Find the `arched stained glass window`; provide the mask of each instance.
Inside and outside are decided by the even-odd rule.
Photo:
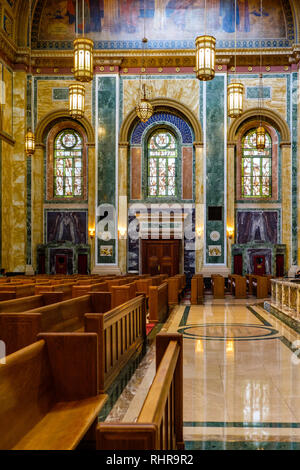
[[[176,163],[178,148],[176,140],[173,134],[164,129],[160,129],[150,136],[148,143],[148,196],[153,197],[159,197],[176,196]]]
[[[266,132],[266,145],[264,150],[256,150],[256,130],[252,128],[242,139],[241,186],[242,197],[257,198],[272,197],[272,140],[269,134]]]
[[[54,144],[54,193],[55,197],[79,197],[83,196],[83,164],[82,160],[83,146],[82,136],[72,129],[65,129],[56,136]]]

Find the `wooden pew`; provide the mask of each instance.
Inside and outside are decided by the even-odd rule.
[[[98,415],[107,399],[107,395],[99,394],[97,379],[97,334],[44,334],[38,336],[38,341],[6,357],[6,363],[0,366],[0,450],[68,450],[75,449],[88,433],[94,438]]]
[[[225,280],[223,276],[219,275],[213,275],[211,276],[212,284],[212,289],[213,297],[216,299],[221,299],[225,298]]]
[[[268,278],[263,276],[253,275],[252,278],[252,294],[256,296],[258,298],[264,298],[268,297]]]
[[[155,323],[160,322],[160,323],[164,322],[168,316],[168,284],[169,283],[165,282],[159,286],[149,286],[149,321]]]
[[[177,277],[172,277],[167,279],[168,285],[168,301],[169,307],[171,307],[178,304],[179,303],[180,287],[180,279]]]
[[[84,326],[84,314],[90,312],[104,312],[110,310],[111,306],[111,297],[109,293],[96,292],[88,295],[56,303],[24,312],[16,313],[12,312],[8,313],[0,313],[0,339],[5,342],[7,354],[10,354],[34,342],[38,333],[43,332],[74,332],[83,330]]]
[[[8,300],[8,295],[5,293],[11,293],[13,297],[10,298],[17,298],[26,297],[32,295],[34,295],[34,289],[35,285],[33,283],[27,284],[22,284],[18,285],[18,284],[13,285],[12,283],[8,283],[3,286],[3,288],[1,284],[0,289],[0,301],[3,300]]]
[[[87,294],[90,292],[108,292],[108,286],[107,282],[100,282],[100,283],[73,285],[72,288],[72,298],[79,297]]]
[[[191,282],[191,305],[195,305],[203,303],[204,295],[204,284],[203,275],[197,274],[192,277]]]
[[[58,291],[63,292],[63,298],[64,300],[71,299],[72,297],[72,290],[74,283],[58,283],[60,284],[50,285],[36,285],[34,290],[36,295],[43,293],[48,292]]]
[[[23,312],[45,306],[54,303],[61,302],[63,299],[63,292],[49,292],[43,294],[26,297],[22,297],[22,298],[5,301],[0,302],[0,313],[16,312]]]
[[[183,382],[182,335],[176,334],[159,333],[156,338],[156,374],[136,422],[132,423],[99,423],[97,427],[97,450],[184,450],[183,431]]]
[[[140,349],[146,337],[146,308],[144,296],[139,296],[117,307],[104,313],[85,313],[85,332],[96,332],[98,336],[99,372],[99,387],[100,391],[105,391],[121,371],[126,363],[135,352]]]
[[[129,359],[143,343],[146,336],[146,309],[144,296],[137,297],[125,303],[114,309],[109,309],[111,294],[106,292],[96,292],[91,294],[26,312],[20,313],[7,313],[0,314],[0,339],[5,342],[7,354],[10,354],[34,342],[39,332],[90,332],[97,333],[99,360],[99,386],[101,391],[107,389]]]
[[[243,299],[247,298],[247,289],[246,278],[239,275],[232,275],[231,278],[231,291],[233,296],[238,299]]]

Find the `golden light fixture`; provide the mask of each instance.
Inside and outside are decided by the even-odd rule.
[[[72,118],[78,119],[82,118],[84,114],[85,100],[85,88],[83,84],[79,83],[77,83],[69,85],[69,112]]]
[[[260,126],[256,129],[256,149],[259,150],[263,150],[265,149],[266,141],[266,133],[265,129],[260,122]]]
[[[90,82],[93,78],[93,48],[94,44],[92,40],[85,37],[84,36],[85,13],[84,12],[84,0],[82,0],[82,37],[77,37],[78,33],[78,0],[76,0],[76,38],[73,43],[74,47],[74,75],[75,79],[81,82]]]
[[[243,102],[244,88],[243,84],[239,82],[235,79],[227,86],[227,113],[230,118],[237,118],[242,114],[243,110]],[[237,70],[236,61],[236,33],[237,29],[236,24],[237,23],[236,18],[236,13],[237,9],[236,0],[235,1],[235,45],[234,68],[234,74],[236,74],[236,68]]]
[[[195,41],[196,47],[196,77],[200,80],[204,81],[208,81],[213,79],[215,75],[215,49],[216,39],[212,36],[206,35],[198,36]]]
[[[227,235],[229,239],[232,239],[234,234],[234,228],[230,226],[227,226]]]
[[[93,78],[93,41],[87,38],[82,37],[74,40],[74,75],[75,79],[81,82],[90,82]]]
[[[234,118],[238,117],[242,114],[243,110],[243,103],[244,87],[242,83],[234,82],[230,84],[229,84],[227,88],[227,104],[228,116],[232,118]]]
[[[34,154],[35,150],[35,138],[34,134],[31,129],[32,128],[28,128],[27,132],[25,136],[25,151],[28,156],[30,156]]]
[[[146,93],[146,87],[144,83],[143,85],[143,96],[136,107],[136,111],[137,115],[141,121],[145,123],[146,122],[150,119],[153,114],[153,107],[148,99],[147,100]]]
[[[89,236],[92,240],[95,236],[95,227],[91,227],[88,229],[89,235]]]
[[[124,239],[122,240],[126,239],[126,228],[124,227],[119,227],[118,229],[119,235],[119,239]]]

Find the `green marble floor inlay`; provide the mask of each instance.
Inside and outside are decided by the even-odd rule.
[[[180,322],[179,327],[184,326],[186,325],[190,310],[190,308],[192,307],[189,306],[185,307],[183,315]]]
[[[200,441],[185,441],[185,450],[300,450],[300,442],[287,442],[265,441]]]
[[[184,338],[193,339],[199,339],[223,341],[230,339],[236,341],[249,340],[268,339],[278,334],[278,331],[273,328],[264,326],[249,324],[241,324],[237,323],[231,324],[215,323],[217,324],[198,324],[186,326],[179,328],[178,332],[183,334]]]
[[[233,422],[210,421],[186,421],[183,423],[184,427],[214,427],[225,428],[229,427],[240,428],[300,428],[300,423],[292,422]]]

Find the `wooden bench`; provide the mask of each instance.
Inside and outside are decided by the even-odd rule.
[[[263,276],[254,276],[253,274],[252,279],[252,294],[256,296],[258,298],[264,298],[268,297],[268,278]]]
[[[149,321],[154,323],[161,322],[159,323],[165,322],[168,316],[168,284],[169,283],[165,282],[159,286],[149,286]]]
[[[171,307],[175,305],[178,305],[179,301],[180,291],[180,279],[177,277],[171,277],[167,279],[168,287],[168,301],[169,307]]]
[[[99,372],[99,389],[102,391],[106,390],[121,371],[132,355],[136,353],[142,346],[146,337],[146,308],[144,296],[139,296],[117,307],[104,313],[88,313],[84,314],[85,332],[96,332],[98,336]]]
[[[238,299],[243,299],[247,298],[247,289],[246,278],[239,275],[232,275],[231,278],[231,292],[233,296]]]
[[[204,282],[203,275],[197,274],[192,277],[191,282],[191,305],[195,305],[203,303],[204,295]]]
[[[8,298],[19,298],[34,295],[34,290],[35,286],[33,283],[27,284],[14,285],[11,283],[6,283],[4,286],[0,285],[0,301],[3,300],[8,300]],[[10,293],[12,297],[9,297],[8,293]]]
[[[36,295],[43,293],[48,292],[58,291],[63,292],[63,298],[64,300],[71,299],[72,297],[72,289],[74,285],[74,283],[58,283],[60,284],[50,285],[36,285],[34,290]]]
[[[38,341],[6,357],[6,363],[0,366],[0,450],[68,450],[75,449],[88,433],[90,439],[94,439],[98,415],[107,399],[107,395],[99,394],[97,379],[97,334],[44,334],[38,336]]]
[[[45,306],[51,304],[63,301],[63,292],[49,292],[43,294],[26,297],[22,297],[22,298],[5,301],[0,302],[0,313],[16,312],[23,312]]]
[[[72,288],[72,298],[79,297],[83,295],[85,295],[90,292],[108,292],[108,283],[106,282],[100,282],[100,283],[73,285]]]
[[[97,292],[84,296],[60,302],[23,312],[17,313],[12,312],[8,313],[0,313],[0,339],[4,341],[8,355],[34,342],[38,333],[43,332],[74,332],[83,330],[84,326],[84,314],[90,312],[104,312],[110,310],[111,306],[111,297],[109,293],[105,293]]]
[[[223,276],[219,275],[212,275],[211,277],[212,285],[212,289],[213,297],[216,299],[224,299],[225,297],[225,280]]]
[[[97,427],[97,450],[184,450],[183,431],[183,374],[182,335],[177,334],[159,333],[156,338],[156,374],[136,422],[130,423],[99,423]]]

